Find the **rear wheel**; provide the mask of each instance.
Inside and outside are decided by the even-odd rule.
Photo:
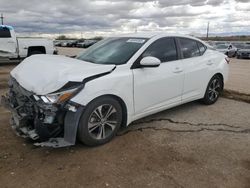
[[[216,75],[209,81],[209,83],[207,87],[206,92],[203,99],[202,98],[203,103],[208,104],[206,105],[214,104],[218,99],[223,89],[223,81],[220,76]]]
[[[78,137],[81,142],[85,144],[90,146],[94,146],[104,144],[108,142],[115,136],[121,125],[122,121],[122,108],[118,101],[111,97],[103,97],[95,100],[88,105],[85,110],[82,116],[79,124],[78,133]]]

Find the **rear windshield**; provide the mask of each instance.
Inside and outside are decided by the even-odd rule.
[[[6,27],[0,27],[0,38],[10,38],[11,37],[10,30]]]

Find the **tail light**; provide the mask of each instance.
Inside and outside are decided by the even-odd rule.
[[[228,65],[230,62],[230,58],[226,57],[225,60]]]

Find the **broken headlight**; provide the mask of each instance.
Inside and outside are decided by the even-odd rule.
[[[41,100],[45,103],[52,104],[54,103],[61,104],[67,101],[76,95],[82,88],[82,83],[76,82],[70,82],[57,91],[56,92],[45,95],[40,96],[34,95],[33,96],[36,101]],[[68,87],[69,86],[71,87]]]

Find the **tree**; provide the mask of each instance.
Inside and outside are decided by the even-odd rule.
[[[97,36],[92,38],[94,40],[102,40],[104,38],[101,36]]]
[[[68,38],[64,35],[61,35],[57,37],[56,40],[66,40]]]

